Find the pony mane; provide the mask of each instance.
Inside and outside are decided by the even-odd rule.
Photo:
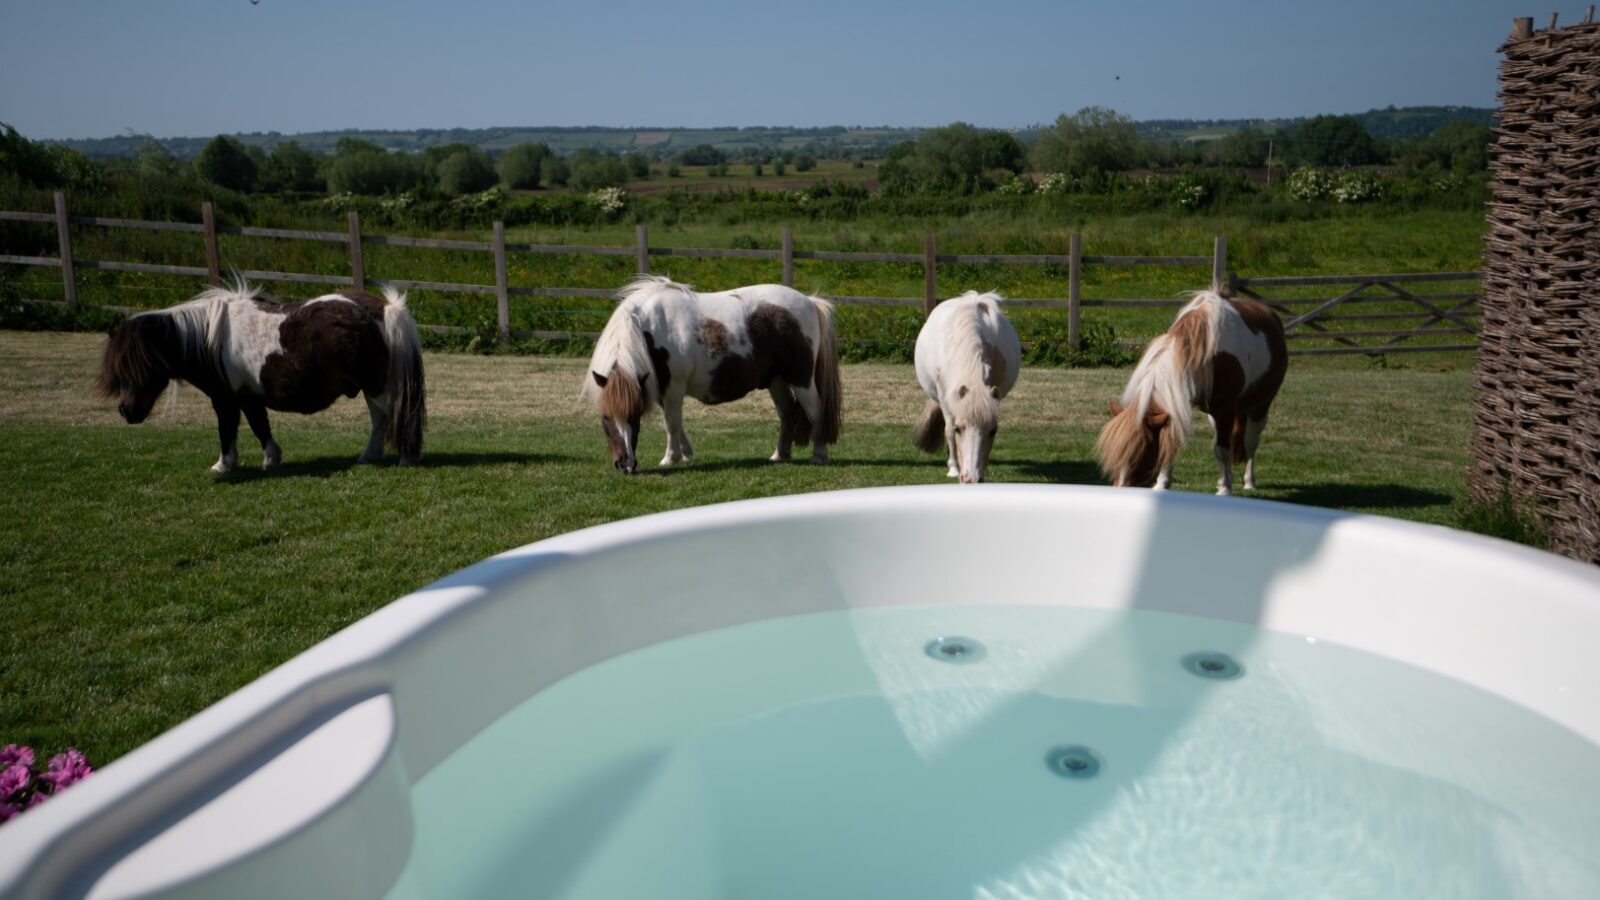
[[[1210,394],[1210,362],[1216,351],[1221,316],[1227,302],[1215,291],[1198,292],[1179,312],[1168,331],[1151,342],[1142,356],[1122,395],[1122,405],[1136,410],[1137,419],[1142,422],[1152,401],[1170,416],[1181,442],[1187,441],[1194,427],[1193,407],[1196,400]]]
[[[597,340],[593,355],[580,389],[580,396],[597,403],[610,415],[629,418],[628,412],[637,406],[646,413],[653,407],[654,398],[650,390],[640,391],[638,381],[652,372],[653,366],[638,318],[641,302],[659,292],[676,291],[689,298],[694,295],[691,287],[673,282],[664,276],[640,275],[619,291],[619,302]],[[594,374],[606,378],[607,383],[603,388],[594,382]],[[615,376],[618,369],[633,379],[620,379]],[[631,387],[625,388],[618,382],[633,381]]]
[[[983,340],[980,325],[983,319],[998,312],[998,304],[1004,299],[999,293],[968,291],[953,300],[970,302],[970,308],[953,316],[944,334],[944,358],[948,366],[947,385],[956,388],[947,399],[960,417],[983,429],[995,427],[1001,403],[991,392],[984,378]],[[969,387],[964,396],[956,396],[962,386]]]
[[[230,303],[260,299],[262,290],[237,277],[231,284],[210,287],[190,299],[165,309],[142,312],[129,317],[108,345],[98,385],[107,396],[115,394],[119,383],[141,383],[157,373],[186,380],[184,373],[207,372],[221,377],[228,319],[227,310]],[[137,323],[157,317],[167,319],[176,334],[178,359],[160,361],[153,354],[153,348],[131,338]]]

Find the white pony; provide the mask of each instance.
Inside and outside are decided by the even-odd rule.
[[[1194,429],[1194,406],[1210,414],[1216,433],[1214,451],[1220,470],[1216,493],[1223,496],[1232,492],[1231,465],[1244,462],[1244,488],[1256,488],[1255,456],[1270,407],[1282,383],[1287,365],[1287,350],[1282,323],[1270,307],[1254,300],[1229,298],[1213,291],[1201,292],[1180,310],[1171,328],[1149,344],[1126,387],[1119,404],[1109,404],[1113,417],[1102,429],[1095,445],[1101,469],[1118,486],[1152,486],[1159,490],[1170,487],[1175,460]]]
[[[665,467],[693,458],[693,449],[683,428],[682,409],[686,395],[711,405],[736,400],[759,388],[768,389],[780,418],[777,445],[771,460],[789,459],[793,443],[812,443],[812,462],[823,463],[839,434],[841,401],[832,304],[781,285],[756,285],[718,293],[701,293],[663,277],[642,275],[620,293],[620,302],[598,339],[582,390],[596,402],[615,468],[630,475],[637,470],[638,433],[642,416],[658,404],[664,416],[669,446],[660,464]]]
[[[1002,297],[994,292],[982,294],[972,291],[939,304],[929,316],[919,334],[914,354],[917,379],[930,399],[916,430],[916,444],[926,452],[936,452],[942,439],[947,451],[948,474],[964,484],[983,482],[996,433],[1000,400],[1010,392],[1019,374],[1021,349],[1017,334],[999,307]]]

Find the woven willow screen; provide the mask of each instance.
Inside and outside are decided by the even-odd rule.
[[[1482,276],[1482,329],[1477,372],[1476,431],[1471,488],[1477,500],[1492,501],[1508,490],[1515,500],[1538,511],[1550,526],[1554,550],[1582,560],[1600,563],[1600,22],[1532,32],[1528,20],[1519,20],[1517,30],[1501,49],[1500,118],[1491,160],[1492,194]]]

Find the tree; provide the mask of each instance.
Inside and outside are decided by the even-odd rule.
[[[1296,164],[1323,166],[1351,166],[1371,164],[1380,160],[1376,144],[1359,120],[1352,116],[1319,115],[1303,122],[1290,134],[1286,156]]]
[[[206,144],[195,161],[195,169],[202,179],[225,188],[241,192],[248,192],[254,189],[257,177],[257,164],[238,141],[220,134]]]
[[[630,152],[623,157],[623,161],[628,170],[628,174],[633,178],[644,178],[649,176],[650,160],[645,154],[637,152]]]
[[[437,167],[438,185],[443,192],[452,195],[462,195],[476,193],[489,189],[500,180],[492,161],[481,151],[469,148],[446,157]]]
[[[816,167],[816,159],[812,156],[808,154],[800,154],[795,158],[794,163],[796,171],[801,172],[810,171]]]
[[[350,193],[366,195],[378,195],[408,191],[421,186],[426,179],[426,171],[421,160],[417,157],[401,154],[369,150],[336,157],[328,164],[326,175],[329,190],[334,193]]]
[[[381,153],[387,152],[384,148],[372,141],[346,136],[338,139],[335,145],[334,156],[338,157],[370,152]]]
[[[546,185],[552,187],[563,186],[567,185],[570,174],[570,169],[566,161],[553,154],[541,160],[540,169],[540,179]]]
[[[299,145],[296,141],[290,140],[277,145],[259,169],[258,184],[261,190],[271,192],[311,192],[323,190],[326,186],[318,173],[318,159]]]
[[[1265,164],[1267,158],[1269,137],[1263,132],[1254,128],[1246,128],[1240,131],[1226,135],[1206,148],[1206,157],[1208,161],[1221,166],[1241,168],[1246,167],[1257,167]]]
[[[615,156],[600,153],[587,147],[574,153],[569,162],[572,170],[567,183],[576,190],[587,192],[600,188],[622,185],[628,181],[629,172],[622,160]]]
[[[541,170],[544,160],[552,156],[550,148],[545,143],[523,143],[512,147],[502,153],[498,162],[498,171],[501,179],[507,186],[517,189],[532,189],[540,186]]]
[[[1473,122],[1459,121],[1444,125],[1421,140],[1420,147],[1438,166],[1463,174],[1486,170],[1488,165],[1488,148],[1493,140],[1493,134],[1488,126]]]
[[[1080,176],[1128,170],[1142,162],[1144,151],[1133,120],[1110,109],[1091,105],[1070,116],[1062,113],[1051,128],[1043,131],[1032,148],[1032,162],[1035,170]]]
[[[927,131],[914,142],[906,142],[892,147],[880,171],[880,182],[889,194],[920,193],[969,193],[987,184],[985,172],[1002,169],[1015,173],[1021,171],[1024,150],[1010,133],[983,130],[961,122],[956,123]]]
[[[684,165],[713,165],[717,163],[726,161],[726,153],[709,144],[700,144],[686,149],[678,154],[677,160]]]

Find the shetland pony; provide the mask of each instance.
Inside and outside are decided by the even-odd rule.
[[[692,459],[693,449],[683,428],[682,411],[686,395],[710,405],[736,400],[759,388],[768,389],[778,413],[779,425],[774,461],[788,459],[794,444],[812,443],[812,462],[823,463],[839,434],[841,395],[831,303],[779,285],[757,285],[720,293],[702,293],[659,276],[641,276],[620,292],[620,302],[599,337],[582,390],[596,402],[616,470],[632,475],[637,469],[638,435],[642,416],[658,405],[665,420],[668,443],[661,467]]]
[[[237,434],[241,411],[263,447],[263,468],[272,468],[281,461],[281,450],[271,435],[267,409],[311,414],[327,408],[338,397],[364,393],[372,422],[372,434],[358,462],[381,462],[386,439],[398,449],[402,466],[420,461],[425,414],[424,373],[415,324],[406,309],[404,295],[385,287],[380,298],[358,290],[327,294],[299,303],[281,303],[262,298],[259,290],[242,282],[233,287],[214,287],[175,307],[134,315],[111,331],[97,385],[103,395],[119,400],[118,410],[130,425],[143,421],[170,380],[187,381],[209,397],[217,418],[221,452],[211,471],[224,474],[237,465]]]
[[[915,442],[922,451],[934,453],[942,444],[947,450],[947,475],[964,484],[983,482],[996,433],[1000,400],[1010,392],[1019,374],[1021,349],[1017,334],[1001,310],[999,294],[970,292],[939,304],[927,318],[915,345],[915,370],[920,385],[930,398],[915,432]]]
[[[1217,494],[1232,494],[1232,463],[1244,463],[1244,489],[1256,488],[1255,456],[1270,406],[1281,385],[1287,365],[1287,351],[1282,324],[1270,307],[1252,300],[1228,298],[1212,291],[1197,294],[1179,313],[1170,329],[1151,343],[1140,360],[1118,404],[1109,405],[1113,418],[1102,428],[1095,446],[1101,470],[1117,486],[1151,486],[1168,489],[1175,460],[1193,431],[1193,407],[1209,413],[1216,431],[1214,451],[1220,470]]]

